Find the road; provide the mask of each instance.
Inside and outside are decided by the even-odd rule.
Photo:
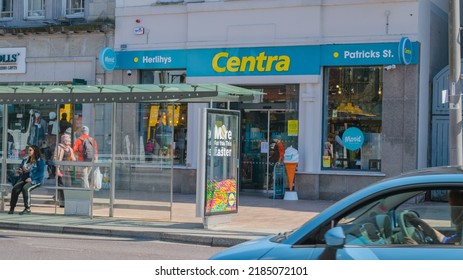
[[[0,259],[3,260],[203,260],[226,248],[173,243],[151,240],[97,236],[59,234],[34,232],[4,230],[0,230]]]

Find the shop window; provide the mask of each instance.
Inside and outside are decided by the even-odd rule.
[[[149,104],[142,104],[142,111],[144,122],[142,128],[146,143],[145,146],[146,161],[155,161],[163,157],[169,157],[172,152],[173,163],[177,165],[185,165],[186,156],[187,128],[187,109],[188,107],[186,103],[177,104],[167,103],[153,103]]]
[[[69,17],[83,17],[84,15],[84,5],[85,1],[83,0],[66,0],[66,16]]]
[[[2,0],[0,3],[0,19],[9,19],[13,17],[13,0]]]
[[[26,18],[43,18],[45,15],[45,0],[25,0],[25,6]]]
[[[140,104],[140,118],[144,120],[140,129],[142,136],[144,134],[146,161],[157,161],[161,158],[169,157],[172,152],[173,164],[178,165],[186,165],[187,129],[188,104],[184,103],[150,103],[150,104]],[[182,69],[177,70],[145,70],[141,71],[141,84],[177,84],[186,82],[186,70]]]
[[[323,169],[339,169],[380,171],[381,165],[382,89],[382,67],[328,67],[325,72],[325,109],[325,119],[322,164]]]

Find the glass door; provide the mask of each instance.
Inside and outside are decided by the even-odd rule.
[[[243,139],[242,143],[241,166],[241,178],[240,182],[241,190],[246,191],[264,192],[267,193],[272,189],[272,176],[273,168],[279,157],[276,153],[281,153],[281,147],[279,152],[276,143],[280,140],[284,147],[287,139],[286,113],[285,110],[255,110],[249,109],[243,111],[242,126],[242,135]]]

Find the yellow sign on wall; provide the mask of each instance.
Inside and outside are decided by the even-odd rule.
[[[298,120],[288,120],[288,136],[298,136]]]

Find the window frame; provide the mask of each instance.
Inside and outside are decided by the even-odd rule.
[[[13,2],[14,4],[13,0],[2,0],[0,3],[0,21],[10,20],[13,19]],[[5,6],[4,4],[7,2],[9,2],[10,9],[7,11],[4,10]],[[9,16],[4,16],[7,15]]]
[[[66,18],[81,18],[85,16],[85,0],[63,0],[63,14],[64,14]],[[72,8],[72,2],[75,1],[80,3],[79,8]],[[71,12],[74,10],[80,10],[80,12]]]
[[[46,14],[45,5],[45,0],[24,0],[24,15],[26,20],[30,20],[43,19],[45,18],[45,12]],[[31,11],[30,6],[34,6],[34,9],[37,3],[41,6],[40,9],[36,9],[32,10]],[[34,12],[40,12],[43,14],[41,15],[32,15],[30,14]]]

